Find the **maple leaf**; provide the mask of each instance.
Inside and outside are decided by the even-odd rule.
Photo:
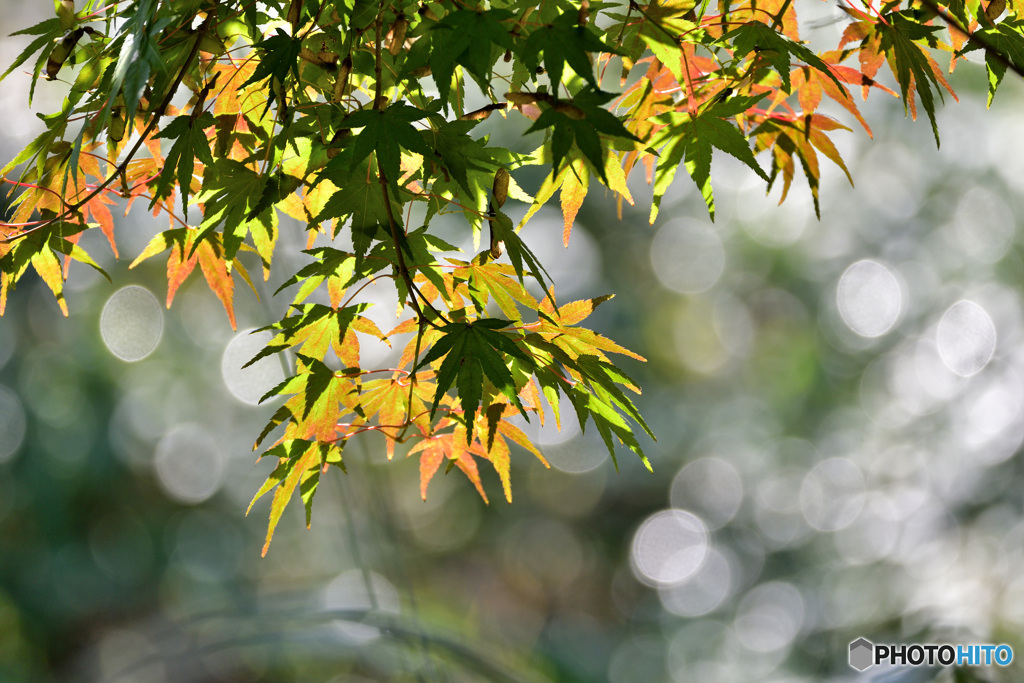
[[[538,310],[540,317],[537,323],[525,326],[526,335],[523,340],[534,360],[534,371],[548,401],[558,417],[558,391],[566,394],[574,406],[581,429],[585,431],[588,418],[593,421],[602,437],[617,468],[612,440],[612,434],[634,452],[649,470],[650,464],[622,414],[636,421],[652,439],[654,435],[632,402],[621,390],[620,385],[639,393],[634,381],[608,361],[605,352],[628,355],[642,361],[642,357],[588,329],[577,327],[596,307],[611,297],[607,296],[566,304],[556,309],[549,299],[542,301]]]
[[[345,469],[341,458],[342,448],[339,444],[323,444],[302,439],[286,439],[264,453],[260,457],[274,456],[279,458],[278,464],[254,496],[246,511],[247,516],[257,500],[276,487],[271,505],[267,534],[261,555],[265,557],[270,547],[274,532],[284,510],[298,486],[306,511],[306,524],[308,529],[311,525],[312,504],[321,473],[330,463]]]
[[[468,477],[485,503],[490,503],[483,488],[477,465],[466,447],[465,427],[456,426],[456,432],[427,437],[412,447],[407,455],[411,456],[417,453],[422,453],[420,460],[421,485],[420,487],[421,497],[426,500],[428,484],[446,457]]]
[[[353,136],[342,155],[333,163],[339,166],[346,164],[350,171],[359,167],[371,153],[375,153],[379,167],[390,182],[396,182],[400,174],[401,148],[420,154],[432,155],[433,151],[426,143],[422,135],[410,123],[428,116],[430,112],[399,102],[384,109],[363,110],[350,115],[345,121],[346,126],[353,129],[362,128],[361,132]]]
[[[468,133],[479,121],[462,121],[456,120],[444,124],[435,130],[426,131],[428,143],[439,156],[448,172],[466,193],[472,194],[475,190],[470,186],[469,173],[471,169],[493,174],[492,158],[481,141],[472,138]]]
[[[853,180],[837,149],[824,131],[849,129],[830,118],[819,114],[808,114],[795,121],[778,118],[767,119],[753,132],[757,140],[755,151],[759,152],[770,147],[773,153],[769,190],[781,171],[783,179],[782,202],[787,196],[795,171],[794,156],[800,159],[812,196],[816,215],[820,218],[819,192],[820,172],[816,149],[821,152],[843,170],[852,186]]]
[[[839,85],[819,71],[806,66],[795,68],[791,74],[792,89],[797,93],[801,108],[806,115],[815,112],[820,104],[823,93],[827,95],[853,115],[865,130],[869,136],[873,136],[871,129],[857,107],[849,91],[843,83],[873,87],[880,89],[894,96],[899,96],[893,91],[856,70],[830,62],[829,68],[838,80],[842,81]],[[823,59],[842,59],[844,55],[838,51],[823,55]],[[774,99],[775,103],[781,103],[787,95],[780,91]]]
[[[676,36],[690,35],[699,30],[697,25],[686,18],[691,16],[696,4],[691,0],[670,0],[662,2],[652,2],[642,13],[643,20],[633,31],[632,46],[629,56],[635,63],[642,53],[644,44],[648,47],[659,61],[667,67],[680,85],[686,84],[687,55]]]
[[[879,50],[884,53],[899,84],[905,107],[913,105],[911,87],[915,90],[929,118],[937,146],[939,142],[938,126],[935,116],[935,97],[933,89],[941,96],[940,84],[956,99],[955,95],[935,62],[916,41],[934,42],[934,34],[939,27],[924,26],[898,12],[887,15],[888,22],[877,24],[876,29],[879,35]]]
[[[406,234],[399,234],[399,242],[398,249],[392,241],[383,241],[375,245],[366,261],[376,264],[376,268],[364,264],[362,274],[368,275],[383,264],[398,262],[397,250],[402,249],[408,267],[438,288],[444,288],[444,271],[436,261],[436,252],[451,252],[460,250],[435,235],[430,235],[425,226]],[[404,280],[399,278],[396,284],[400,298],[404,298],[409,295]]]
[[[980,40],[995,49],[986,49],[985,60],[988,79],[988,91],[987,106],[990,107],[996,91],[1007,69],[1007,61],[1018,69],[1024,69],[1024,19],[1007,19],[994,26],[981,28],[974,32],[972,39],[967,41],[958,54],[965,54],[973,50],[981,48]]]
[[[67,260],[74,259],[95,269],[110,281],[109,275],[97,264],[87,252],[77,245],[77,239],[85,226],[68,223],[56,223],[43,230],[37,231],[12,244],[4,244],[0,251],[0,270],[5,276],[0,288],[0,314],[4,310],[8,291],[21,277],[30,266],[42,279],[54,295],[63,314],[67,317],[69,313],[63,291],[63,271],[58,254],[64,255]]]
[[[254,71],[260,62],[256,60],[246,60],[238,62],[219,62],[212,65],[211,72],[218,81],[219,88],[214,103],[213,114],[216,118],[225,115],[237,115],[247,111],[246,98],[252,96],[250,90],[242,87],[245,82],[251,82]]]
[[[537,211],[553,196],[556,191],[561,190],[560,201],[563,214],[563,246],[568,246],[573,225],[589,189],[590,170],[585,161],[576,155],[572,161],[564,166],[560,172],[549,174],[542,183],[531,206],[516,229],[522,229]],[[624,198],[633,206],[634,200],[626,183],[626,178],[617,155],[611,152],[606,156],[604,168],[607,186],[617,194],[620,200]]]
[[[512,226],[511,220],[504,213],[497,211],[490,221],[491,227],[494,232],[493,240],[504,244],[505,250],[516,273],[522,282],[524,275],[524,262],[530,274],[542,287],[546,286],[544,277],[551,278],[535,255],[522,240]]]
[[[578,11],[570,10],[562,13],[555,20],[532,31],[527,38],[522,57],[529,68],[535,70],[539,68],[542,54],[544,65],[550,79],[553,91],[557,92],[565,65],[569,66],[575,73],[584,79],[596,90],[598,85],[594,75],[589,53],[618,53],[616,49],[602,42],[592,28],[578,25]]]
[[[305,266],[285,282],[275,291],[275,295],[295,284],[302,283],[293,300],[294,305],[303,302],[326,281],[331,307],[337,309],[348,287],[360,277],[370,273],[356,271],[356,255],[327,247],[323,247],[304,251],[317,259],[313,262]]]
[[[657,216],[661,200],[672,181],[680,163],[685,159],[685,167],[701,192],[713,221],[716,213],[710,178],[710,167],[713,146],[730,154],[752,169],[765,180],[770,179],[757,164],[748,142],[741,131],[726,119],[746,111],[763,96],[739,97],[715,103],[707,107],[696,117],[688,113],[674,112],[661,115],[654,120],[664,127],[652,138],[651,147],[664,147],[655,175],[654,196],[650,218],[652,224]]]
[[[387,225],[388,215],[380,182],[369,174],[369,165],[365,163],[354,171],[348,171],[330,164],[324,169],[322,175],[337,187],[313,222],[318,223],[335,218],[343,221],[349,219],[355,253],[359,257],[364,256],[378,232],[380,226]],[[396,218],[402,214],[396,197],[391,196],[392,211]]]
[[[166,306],[170,308],[176,291],[192,272],[198,262],[208,285],[221,302],[228,316],[232,329],[236,329],[233,301],[233,282],[231,272],[225,260],[224,251],[220,243],[220,236],[215,234],[199,242],[199,231],[195,229],[181,228],[164,231],[154,237],[128,268],[134,268],[143,261],[163,251],[170,250],[167,266],[168,288]],[[244,275],[245,269],[236,261],[233,267]]]
[[[260,330],[281,330],[244,368],[265,357],[301,345],[301,354],[312,358],[324,358],[328,349],[332,349],[338,357],[349,367],[358,367],[358,342],[355,337],[355,332],[369,334],[379,339],[390,346],[390,342],[373,321],[359,314],[373,306],[367,302],[339,309],[317,304],[292,305],[298,312]]]
[[[449,13],[415,44],[409,56],[403,73],[407,76],[429,63],[442,101],[448,102],[455,65],[462,65],[477,81],[485,92],[489,89],[491,70],[497,58],[492,46],[496,45],[504,49],[510,49],[514,47],[509,28],[503,22],[513,17],[512,13],[504,9],[489,9],[485,11],[461,9]]]
[[[472,425],[481,400],[484,376],[526,416],[525,410],[519,400],[517,388],[504,358],[506,354],[529,364],[531,360],[509,337],[497,330],[509,326],[509,321],[490,318],[467,323],[457,322],[447,324],[440,329],[442,335],[416,367],[417,370],[434,361],[445,358],[437,372],[437,386],[431,409],[431,420],[436,412],[445,393],[455,383],[458,389],[461,405],[467,425]],[[467,432],[467,439],[471,437],[471,432]]]
[[[274,414],[255,442],[256,449],[274,428],[287,421],[284,438],[314,439],[320,443],[332,443],[337,440],[338,422],[340,417],[354,411],[358,403],[359,388],[351,373],[333,371],[320,360],[297,354],[296,374],[286,379],[269,391],[260,399],[261,403],[275,396],[291,396]]]
[[[254,44],[253,48],[261,51],[262,55],[251,76],[240,86],[242,90],[247,86],[269,78],[271,83],[265,108],[260,118],[265,115],[274,101],[283,95],[283,85],[290,75],[298,79],[298,62],[301,49],[301,42],[288,35],[283,29],[278,28],[274,36]]]
[[[573,143],[597,171],[602,181],[607,185],[608,179],[605,172],[606,162],[609,152],[606,146],[601,143],[599,133],[636,142],[641,140],[622,125],[621,121],[601,106],[615,98],[613,94],[590,88],[581,91],[570,101],[555,100],[536,120],[527,133],[551,127],[551,152],[553,173],[558,173],[563,159],[569,154]]]
[[[804,46],[786,37],[760,21],[752,21],[739,25],[724,36],[723,40],[731,40],[736,56],[755,54],[755,64],[750,67],[756,70],[762,60],[769,65],[781,76],[783,91],[793,92],[790,80],[791,60],[794,56],[829,77],[837,86],[842,86],[827,64],[813,52]]]
[[[268,178],[259,174],[247,164],[221,157],[205,174],[202,190],[196,200],[203,204],[204,217],[200,226],[201,232],[196,243],[201,243],[214,234],[217,227],[224,225],[221,240],[227,261],[232,263],[247,234],[251,232],[255,245],[263,260],[265,269],[269,267],[277,232],[276,216],[273,212],[258,206],[268,185]]]
[[[380,424],[374,428],[384,434],[387,458],[392,459],[397,441],[404,432],[408,423],[415,425],[421,435],[426,436],[430,434],[431,428],[426,401],[430,399],[429,392],[430,388],[428,383],[416,381],[410,394],[410,386],[411,377],[396,375],[390,378],[366,381],[362,386],[362,421],[368,421],[377,415]]]
[[[492,262],[478,263],[464,263],[453,271],[455,276],[468,282],[471,293],[482,292],[491,296],[505,316],[512,321],[522,324],[522,316],[516,303],[522,304],[530,309],[536,309],[538,301],[528,292],[521,282],[513,277],[516,273],[511,265]]]
[[[166,165],[154,181],[153,197],[150,208],[160,199],[168,197],[173,186],[181,184],[182,208],[187,220],[188,197],[190,193],[196,158],[208,166],[214,163],[205,129],[216,125],[217,121],[210,113],[204,112],[198,116],[178,116],[158,134],[154,138],[175,139],[166,157]]]

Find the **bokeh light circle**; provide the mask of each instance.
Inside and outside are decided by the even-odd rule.
[[[699,459],[685,465],[676,476],[671,487],[670,499],[673,507],[694,510],[699,513],[710,529],[716,529],[726,524],[736,515],[743,498],[743,487],[741,479],[734,466],[719,458],[709,457]]]
[[[140,286],[132,285],[118,290],[108,300],[103,309],[100,319],[100,327],[102,338],[109,350],[120,359],[131,362],[143,359],[155,349],[162,335],[164,321],[160,305],[152,293]]]
[[[699,570],[709,550],[709,536],[705,525],[697,516],[683,510],[671,509],[654,513],[642,523],[634,536],[631,547],[631,562],[636,577],[645,584],[655,586],[677,584],[687,580]]]
[[[670,585],[659,588],[659,598],[667,611],[678,616],[693,617],[707,614],[717,609],[729,595],[733,584],[732,568],[726,556],[712,548],[708,554],[702,566],[689,580],[679,584]]]
[[[711,227],[692,221],[670,221],[661,228],[652,241],[650,256],[655,275],[665,287],[681,293],[694,293],[704,291],[712,287],[722,274],[725,264],[725,250],[722,240]]]
[[[205,501],[218,491],[223,482],[227,463],[224,455],[216,445],[211,435],[196,425],[187,424],[176,427],[161,439],[156,448],[154,467],[159,483],[172,499],[185,504],[195,504]]]
[[[803,481],[800,492],[801,509],[807,522],[818,531],[834,531],[846,527],[856,519],[864,505],[865,489],[864,478],[859,468],[848,458],[831,458],[818,464],[808,472]]]
[[[751,590],[741,601],[737,609],[735,627],[738,638],[744,647],[756,652],[770,652],[784,649],[792,645],[802,627],[805,615],[804,602],[800,592],[791,584],[784,582],[768,582],[760,585]]]
[[[275,354],[262,358],[248,367],[242,367],[259,353],[274,336],[269,332],[261,332],[253,334],[253,330],[245,330],[238,333],[227,345],[222,356],[221,367],[221,374],[226,387],[233,396],[244,403],[257,406],[261,398],[285,378],[278,356]]]
[[[871,338],[881,336],[890,330],[898,321],[903,309],[903,293],[901,285],[894,273],[886,266],[874,260],[866,259],[852,264],[841,277],[837,290],[837,304],[840,315],[848,327],[860,336]]]
[[[956,303],[946,311],[939,323],[936,334],[936,341],[940,356],[949,369],[962,376],[971,376],[979,372],[991,359],[996,348],[997,332],[991,316],[981,306],[971,301],[963,300]]]
[[[984,187],[974,187],[966,192],[957,207],[955,229],[958,245],[962,249],[969,255],[984,263],[995,263],[1004,256],[1012,243],[1016,232],[1015,219],[1012,210],[999,194]]]

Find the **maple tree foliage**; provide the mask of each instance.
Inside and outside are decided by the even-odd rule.
[[[614,459],[617,441],[648,463],[635,432],[651,433],[628,395],[640,390],[612,359],[641,357],[580,324],[609,296],[559,303],[544,267],[520,236],[522,227],[559,192],[566,244],[587,191],[598,183],[633,205],[627,177],[640,172],[652,187],[650,222],[682,167],[715,217],[710,161],[715,153],[731,154],[772,187],[781,177],[784,201],[800,164],[818,211],[820,154],[849,173],[830,135],[855,123],[872,134],[856,103],[872,91],[900,97],[914,119],[922,108],[934,131],[936,102],[954,94],[943,74],[972,50],[984,50],[990,101],[1006,72],[1024,68],[1024,13],[1004,0],[938,0],[838,3],[849,20],[835,49],[817,53],[802,42],[794,0],[591,2],[512,0],[138,0],[111,2],[55,0],[55,16],[20,32],[32,40],[3,76],[28,74],[31,95],[55,79],[71,84],[60,111],[40,116],[46,129],[0,171],[15,209],[0,227],[0,315],[17,282],[31,267],[51,289],[66,315],[63,286],[72,259],[102,270],[78,243],[84,230],[100,228],[117,256],[112,208],[140,203],[170,223],[132,262],[166,256],[168,305],[197,265],[234,326],[235,275],[253,284],[238,255],[254,254],[268,279],[284,215],[305,225],[308,262],[278,290],[293,298],[288,314],[267,328],[275,335],[257,358],[285,353],[293,373],[264,398],[285,397],[254,446],[278,464],[255,497],[273,492],[266,550],[283,510],[298,491],[309,518],[320,477],[333,466],[344,469],[345,443],[367,431],[383,434],[389,459],[401,443],[420,462],[422,496],[441,464],[461,470],[486,501],[479,463],[490,462],[509,502],[511,443],[544,462],[544,457],[510,418],[561,422],[566,399],[582,427],[592,422]],[[364,285],[389,280],[410,317],[386,332],[365,316]],[[476,126],[491,116],[528,118],[532,154],[517,153],[493,144]],[[435,216],[460,214],[481,251],[465,261],[442,255],[457,250],[430,230]],[[360,363],[360,334],[386,341],[409,337],[396,368],[366,368]],[[547,175],[532,197],[516,182],[517,171],[539,165]],[[509,199],[529,205],[517,226],[504,211]],[[351,250],[314,246],[348,231]],[[847,116],[846,123],[820,110],[826,95]]]

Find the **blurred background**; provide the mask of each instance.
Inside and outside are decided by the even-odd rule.
[[[257,298],[237,280],[238,334],[199,275],[193,275],[167,311],[164,260],[126,267],[166,222],[138,210],[119,221],[119,262],[101,237],[87,233],[82,243],[110,273],[113,284],[75,263],[68,284],[69,318],[64,320],[45,285],[26,276],[0,322],[0,680],[207,681],[818,681],[1024,680],[1020,665],[962,670],[874,668],[860,675],[847,665],[848,642],[1007,643],[1024,655],[1024,472],[1016,455],[1024,438],[1022,240],[1016,218],[1024,209],[1024,142],[1019,113],[1024,90],[1009,76],[990,111],[984,111],[984,72],[966,64],[952,78],[961,99],[939,111],[940,150],[926,122],[907,121],[899,102],[880,93],[862,106],[876,136],[840,131],[834,136],[858,186],[851,188],[837,167],[823,167],[821,221],[798,177],[785,204],[731,158],[716,157],[713,172],[719,219],[712,225],[689,179],[680,174],[655,226],[647,225],[650,191],[639,174],[630,180],[637,203],[616,220],[614,202],[594,191],[583,207],[569,250],[561,250],[561,213],[546,208],[523,233],[552,273],[561,301],[617,293],[588,322],[650,360],[622,363],[645,390],[637,402],[659,439],[647,444],[653,475],[623,450],[617,473],[594,432],[534,432],[553,469],[520,451],[512,464],[514,505],[502,503],[496,474],[485,471],[489,507],[460,475],[437,476],[422,503],[415,460],[384,461],[382,443],[363,437],[346,448],[348,476],[334,473],[322,483],[309,532],[297,503],[286,511],[267,558],[259,559],[270,501],[244,510],[271,468],[249,449],[274,407],[254,403],[284,375],[274,359],[240,371],[262,342],[247,332],[277,320],[288,301],[269,294],[302,263],[303,227],[284,223],[272,279]],[[42,126],[25,106],[28,78],[14,73],[0,90],[0,161],[12,158]],[[47,16],[50,8],[6,1],[0,27],[5,35]],[[540,141],[519,139],[529,122],[495,117],[486,124],[502,144],[525,152]],[[835,7],[823,3],[803,26],[835,44]],[[395,295],[370,289],[380,327],[392,328]],[[35,109],[52,112],[63,96],[56,84],[39,83]],[[3,39],[0,60],[9,64],[27,41]],[[516,178],[530,192],[542,179],[526,171]],[[385,351],[366,347],[363,362],[386,361]],[[454,220],[451,237],[471,245]]]

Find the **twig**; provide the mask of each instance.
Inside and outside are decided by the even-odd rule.
[[[1006,56],[986,37],[979,32],[971,32],[955,17],[942,7],[934,0],[921,0],[922,4],[932,10],[950,26],[968,37],[968,42],[973,41],[980,45],[988,55],[992,55],[998,62],[1018,75],[1024,78],[1024,69],[1014,63]]]
[[[411,276],[402,251],[402,245],[398,233],[398,227],[391,205],[388,187],[389,182],[378,158],[378,172],[388,223],[397,258],[399,272],[407,287],[411,304],[421,320],[440,330],[438,325],[425,316],[417,296],[421,297],[432,313],[441,320],[445,320],[444,316],[420,293]],[[383,0],[376,19],[375,30],[375,92],[373,108],[378,111],[382,111],[384,107],[382,80],[382,21],[384,10],[387,5],[387,0]]]
[[[211,12],[198,30],[194,44],[182,67],[164,99],[155,111],[152,119],[125,158],[115,169],[113,173],[82,199],[72,204],[67,205],[63,212],[47,220],[32,228],[3,239],[0,242],[11,243],[28,235],[72,216],[107,187],[123,173],[134,156],[139,150],[156,127],[159,121],[172,99],[185,74],[190,67],[199,50],[202,40],[210,26],[216,14]]]

